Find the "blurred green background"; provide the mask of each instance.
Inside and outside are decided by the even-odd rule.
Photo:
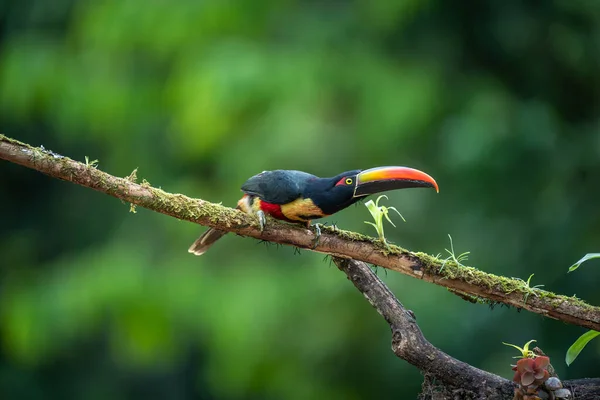
[[[444,254],[451,233],[457,253],[472,252],[467,263],[489,272],[525,279],[534,272],[532,283],[600,305],[600,267],[594,260],[567,276],[567,268],[587,252],[600,251],[600,2],[588,0],[524,1],[341,1],[255,0],[251,1],[3,0],[0,4],[0,132],[79,160],[98,159],[100,169],[121,177],[138,168],[138,176],[163,189],[234,206],[243,180],[263,170],[283,168],[330,176],[346,170],[383,165],[409,165],[434,175],[442,191],[412,190],[393,192],[387,204],[396,206],[408,221],[386,231],[390,240],[409,249]],[[0,398],[5,399],[381,399],[416,398],[422,379],[418,370],[391,354],[389,327],[339,271],[316,253],[260,244],[255,240],[229,235],[200,258],[185,251],[204,228],[141,209],[134,215],[127,204],[85,188],[56,180],[19,166],[0,161]],[[514,351],[500,343],[536,339],[563,379],[600,376],[600,340],[594,340],[570,368],[563,363],[567,347],[586,330],[513,309],[469,304],[442,288],[398,274],[378,273],[416,316],[426,337],[435,345],[463,361],[511,379]],[[328,219],[341,227],[373,235],[366,207],[359,205]]]

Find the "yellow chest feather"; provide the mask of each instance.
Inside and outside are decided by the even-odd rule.
[[[306,222],[310,221],[312,219],[321,218],[326,216],[320,208],[314,204],[312,200],[308,199],[301,198],[291,202],[287,204],[281,205],[281,209],[282,213],[287,219],[295,221]]]

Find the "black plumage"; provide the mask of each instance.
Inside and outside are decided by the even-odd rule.
[[[241,190],[245,193],[250,195],[259,197],[260,199],[273,204],[286,204],[302,197],[305,189],[309,183],[321,178],[305,172],[293,170],[274,170],[272,171],[265,171],[250,178],[241,186]]]

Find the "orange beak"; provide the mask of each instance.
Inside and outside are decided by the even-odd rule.
[[[407,167],[393,166],[387,167],[377,167],[362,171],[357,176],[357,181],[354,194],[354,197],[360,197],[382,192],[399,189],[423,187],[432,187],[439,193],[439,188],[435,180],[427,174],[421,171]]]

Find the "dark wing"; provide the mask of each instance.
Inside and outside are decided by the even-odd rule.
[[[265,171],[248,179],[242,186],[241,190],[250,195],[254,195],[267,202],[275,204],[286,204],[302,197],[303,192],[307,182],[318,177],[301,171],[289,170],[275,170],[273,171]]]

